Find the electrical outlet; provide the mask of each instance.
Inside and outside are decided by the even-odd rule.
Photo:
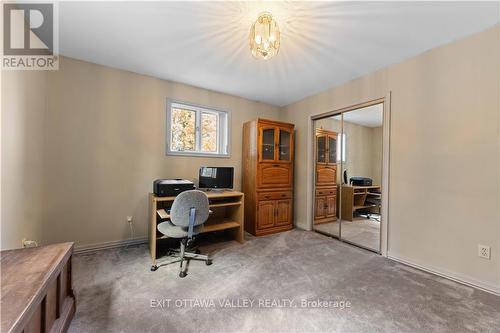
[[[37,242],[33,240],[29,240],[25,238],[23,238],[22,241],[22,247],[24,248],[37,247],[38,245],[38,243]]]
[[[131,224],[133,220],[133,217],[131,216],[127,216],[127,223]]]
[[[478,256],[482,258],[489,259],[490,259],[490,246],[482,245],[479,244],[478,247]]]

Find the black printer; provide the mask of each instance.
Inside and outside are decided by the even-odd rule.
[[[351,177],[350,180],[351,185],[356,186],[372,186],[372,180],[371,178],[361,177]]]
[[[153,182],[153,191],[155,195],[160,197],[171,196],[175,196],[184,191],[191,190],[195,189],[194,183],[188,180],[182,179],[158,179]]]

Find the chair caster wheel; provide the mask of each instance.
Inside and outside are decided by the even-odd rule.
[[[187,275],[186,272],[182,272],[182,270],[179,274],[179,277],[183,278]]]
[[[158,266],[156,265],[152,265],[150,270],[152,271],[156,271],[158,268]]]
[[[212,259],[207,259],[209,260],[205,260],[207,261],[205,262],[207,266],[212,265]]]

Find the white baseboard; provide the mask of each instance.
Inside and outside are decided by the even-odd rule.
[[[418,264],[414,263],[409,259],[399,257],[389,254],[387,258],[405,265],[427,272],[450,280],[466,285],[470,287],[476,288],[489,293],[500,296],[500,287],[474,279],[470,277],[460,275],[456,273],[444,271],[440,269],[433,267],[428,267]]]
[[[79,245],[75,246],[74,252],[75,254],[95,252],[96,251],[115,248],[133,245],[147,243],[148,239],[144,237],[140,238],[122,240],[105,242],[86,245]]]

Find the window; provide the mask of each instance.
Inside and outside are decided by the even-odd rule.
[[[346,137],[345,133],[340,133],[338,134],[337,143],[337,160],[339,163],[342,157],[342,162],[345,162],[346,160]],[[341,144],[342,146],[342,151],[341,148]]]
[[[178,102],[169,102],[167,108],[167,154],[178,155],[228,157],[229,153],[228,113],[211,109]]]

